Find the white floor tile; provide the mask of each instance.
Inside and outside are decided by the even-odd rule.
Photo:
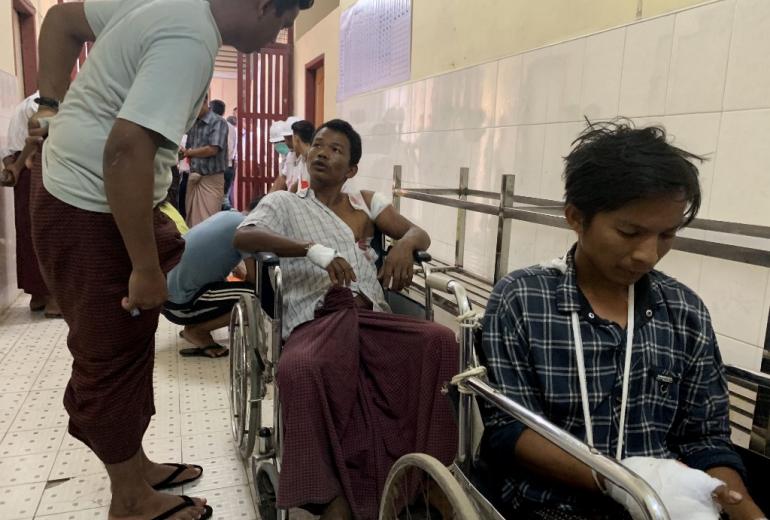
[[[55,459],[55,453],[41,453],[14,457],[6,457],[0,458],[0,486],[12,486],[22,484],[27,484],[47,481],[50,472]]]
[[[61,445],[64,433],[64,427],[56,428],[11,432],[6,435],[0,444],[0,457],[18,456],[55,451],[57,451]]]
[[[230,408],[225,409],[206,411],[195,412],[184,414],[182,420],[182,428],[183,432],[192,433],[192,432],[203,433],[210,433],[222,431],[230,431]]]
[[[184,486],[185,494],[192,496],[202,495],[206,496],[204,491],[236,486],[244,486],[248,484],[247,474],[242,461],[239,456],[230,456],[211,459],[199,460],[194,462],[204,468],[204,472],[202,477],[194,482]]]
[[[232,439],[232,433],[223,431],[214,433],[182,437],[182,446],[183,462],[190,463],[197,463],[196,461],[221,457],[238,456],[237,450]]]
[[[13,422],[26,397],[26,393],[22,392],[15,392],[11,393],[0,393],[0,436],[7,431]]]
[[[62,513],[52,515],[38,516],[35,517],[36,520],[103,520],[107,518],[109,507],[104,507],[98,508]]]
[[[48,515],[99,508],[108,507],[110,502],[110,490],[108,476],[105,474],[100,476],[96,475],[73,479],[49,485],[45,491],[37,511],[38,516]]]
[[[97,475],[106,474],[105,466],[89,448],[81,448],[79,449],[60,451],[57,456],[49,477],[53,480],[67,478],[83,477],[90,475]]]
[[[246,486],[241,486],[207,491],[205,495],[207,502],[214,510],[213,519],[220,520],[257,520],[257,514],[255,510],[249,490]]]
[[[0,487],[0,509],[2,516],[5,520],[19,520],[33,517],[42,496],[45,485],[44,481],[33,484],[28,484],[6,487]]]
[[[143,442],[143,447],[148,457],[153,461],[160,463],[179,463],[182,459],[181,437],[169,438],[145,438]]]

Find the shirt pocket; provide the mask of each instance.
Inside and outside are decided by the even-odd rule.
[[[659,431],[665,436],[674,424],[679,407],[681,376],[667,367],[653,365],[648,372],[646,395],[648,406],[648,419],[654,429]]]

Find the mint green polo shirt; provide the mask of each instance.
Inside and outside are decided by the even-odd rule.
[[[87,21],[97,38],[84,64],[62,102],[59,113],[52,119],[43,154],[44,184],[48,192],[65,203],[89,211],[107,213],[111,211],[105,194],[103,178],[103,158],[106,141],[117,118],[127,120],[160,134],[164,139],[154,159],[154,203],[158,204],[164,199],[171,180],[171,167],[177,163],[178,142],[194,122],[210,83],[221,38],[207,0],[87,0],[84,5]]]

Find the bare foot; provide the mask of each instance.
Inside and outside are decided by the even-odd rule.
[[[164,481],[173,473],[178,469],[174,466],[149,461],[145,464],[144,479],[150,486],[154,486]],[[175,477],[173,482],[182,482],[197,478],[201,475],[202,469],[187,464],[187,468]]]
[[[183,498],[177,496],[153,491],[144,496],[141,502],[117,504],[114,496],[108,515],[108,520],[151,520],[183,503]],[[169,518],[169,520],[198,520],[205,514],[206,499],[193,498],[193,506],[184,508]]]
[[[352,520],[352,512],[347,501],[344,497],[340,496],[335,498],[326,508],[319,520]]]

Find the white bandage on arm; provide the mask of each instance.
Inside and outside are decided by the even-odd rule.
[[[712,492],[724,483],[702,471],[690,468],[674,460],[648,457],[632,457],[621,460],[621,463],[646,481],[659,496],[670,516],[671,520],[719,520],[719,506],[713,501]],[[645,518],[639,506],[630,495],[610,481],[606,479],[607,494],[627,509],[634,520],[639,520]]]
[[[307,251],[306,257],[314,264],[324,269],[331,263],[334,258],[338,256],[336,250],[319,244],[313,244]]]
[[[376,220],[381,212],[388,206],[391,205],[391,201],[383,194],[379,192],[375,192],[372,197],[370,208],[370,220]]]

